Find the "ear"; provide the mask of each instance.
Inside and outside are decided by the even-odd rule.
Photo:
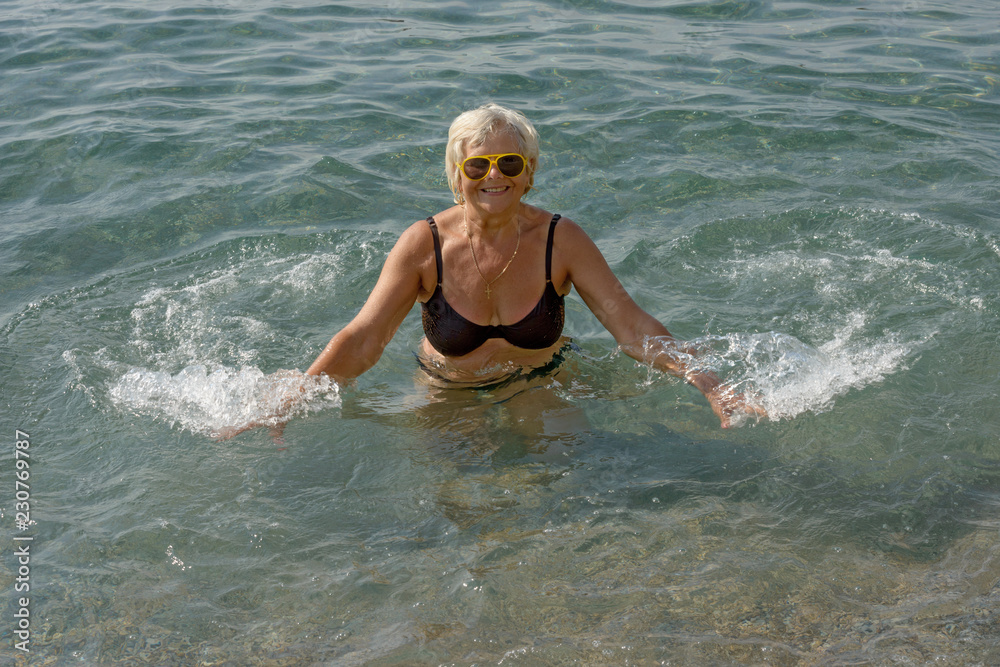
[[[526,194],[533,189],[534,181],[534,176],[537,163],[536,158],[532,158],[527,161],[528,184],[524,194]]]
[[[456,204],[463,205],[465,200],[461,192],[461,178],[462,180],[461,168],[456,163],[455,170],[454,180],[450,183],[454,201]]]

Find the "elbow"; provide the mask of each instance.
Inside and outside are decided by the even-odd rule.
[[[380,341],[376,339],[369,338],[361,342],[357,360],[359,371],[355,376],[360,375],[374,366],[380,359],[389,341]]]
[[[357,332],[351,336],[345,348],[344,363],[338,365],[339,375],[345,379],[352,379],[361,375],[373,367],[380,359],[385,349],[392,338],[391,334],[383,338],[362,332]]]
[[[345,329],[332,338],[323,351],[306,372],[311,375],[327,375],[339,383],[358,377],[376,364],[380,358],[388,342],[366,335],[362,332],[355,332]]]

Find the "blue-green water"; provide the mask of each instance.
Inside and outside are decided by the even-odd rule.
[[[1000,661],[1000,354],[1000,23],[995,2],[892,1],[698,2],[527,0],[520,2],[89,2],[8,0],[0,9],[0,400],[3,412],[0,656],[15,664],[929,664],[992,664]],[[540,130],[544,160],[529,201],[578,221],[590,232],[636,300],[677,334],[709,345],[715,369],[759,393],[772,418],[724,432],[694,389],[633,364],[574,295],[568,302],[567,331],[578,347],[544,386],[433,394],[415,382],[419,317],[409,317],[375,369],[349,388],[319,390],[277,442],[263,429],[216,443],[212,429],[265,411],[266,375],[282,368],[304,368],[363,303],[396,236],[410,223],[449,205],[442,151],[452,117],[489,99],[523,110]],[[17,650],[15,535],[31,541],[30,655]],[[30,434],[30,527],[19,531],[15,509],[15,428]]]

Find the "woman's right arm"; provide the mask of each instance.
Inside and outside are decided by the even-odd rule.
[[[339,383],[358,377],[374,365],[425,288],[424,279],[429,262],[433,265],[433,249],[429,227],[422,221],[413,225],[405,231],[389,254],[376,284],[363,307],[350,323],[334,336],[306,372],[311,375],[325,374]]]
[[[433,247],[427,223],[417,223],[404,232],[388,256],[376,285],[361,310],[350,323],[334,336],[305,373],[314,376],[324,374],[339,383],[359,376],[374,365],[423,290],[424,277],[429,281],[433,278],[426,273],[428,257],[433,264]],[[284,370],[270,376],[283,394],[276,409],[261,417],[243,425],[219,429],[215,437],[225,440],[245,431],[263,426],[272,427],[272,434],[280,433],[284,421],[307,393],[306,385],[295,380],[296,376],[306,380],[301,371]]]

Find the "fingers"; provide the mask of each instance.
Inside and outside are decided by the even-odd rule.
[[[748,417],[752,416],[759,420],[768,416],[766,409],[757,402],[749,399],[746,394],[735,394],[728,391],[722,391],[714,394],[710,399],[713,411],[719,418],[721,427],[725,429],[741,426]]]
[[[275,444],[282,445],[284,444],[283,435],[284,429],[285,431],[286,422],[282,422],[274,426],[269,429],[269,434]]]
[[[231,439],[237,435],[253,427],[251,426],[246,426],[242,427],[232,427],[224,428],[216,431],[211,435],[216,442],[222,442]]]

